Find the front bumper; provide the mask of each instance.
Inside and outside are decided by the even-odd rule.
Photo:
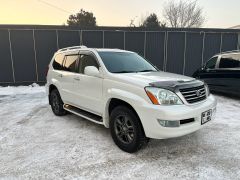
[[[213,120],[215,116],[216,107],[217,103],[213,95],[211,95],[204,101],[199,103],[188,105],[177,105],[167,106],[155,105],[151,104],[141,105],[136,108],[138,114],[141,120],[146,136],[150,138],[163,139],[177,137],[192,133],[206,125],[201,125],[201,117],[202,113],[208,110],[212,109],[213,112],[212,119]],[[190,119],[194,118],[193,122],[182,124],[178,127],[164,127],[159,124],[158,120],[178,121],[186,119]]]

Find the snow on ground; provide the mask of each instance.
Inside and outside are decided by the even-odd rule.
[[[12,179],[60,179],[58,178],[70,179],[153,179],[240,179],[240,101],[220,96],[216,96],[218,100],[218,107],[216,119],[206,127],[192,134],[179,138],[163,140],[151,140],[147,147],[135,154],[129,154],[122,151],[115,146],[110,136],[109,130],[100,125],[95,124],[71,114],[63,117],[57,117],[53,115],[49,106],[45,92],[45,88],[35,85],[27,87],[0,87],[0,178]]]

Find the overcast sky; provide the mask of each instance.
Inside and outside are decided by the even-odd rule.
[[[161,20],[162,16],[162,12],[164,4],[168,0],[0,0],[1,4],[0,9],[0,24],[46,24],[61,25],[66,22],[70,12],[75,13],[82,8],[88,11],[92,11],[97,19],[97,24],[101,26],[126,26],[130,24],[130,20],[137,16],[135,23],[137,26],[141,16],[154,12],[158,15]],[[207,18],[207,21],[203,27],[228,28],[240,24],[240,0],[198,0],[198,4],[202,7]],[[63,9],[62,11],[40,1],[45,1]]]

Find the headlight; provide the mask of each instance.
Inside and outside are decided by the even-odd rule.
[[[183,103],[179,97],[174,93],[171,91],[164,89],[153,87],[146,87],[145,89],[148,96],[154,105],[155,104],[160,105],[158,104],[167,105],[179,105],[183,104]]]
[[[208,97],[210,95],[210,91],[208,85],[205,83],[206,96]]]

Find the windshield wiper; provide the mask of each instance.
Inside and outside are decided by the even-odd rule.
[[[158,72],[155,70],[140,70],[142,71],[137,71],[140,72]]]
[[[111,72],[114,73],[136,73],[136,71],[117,71],[115,72]]]

